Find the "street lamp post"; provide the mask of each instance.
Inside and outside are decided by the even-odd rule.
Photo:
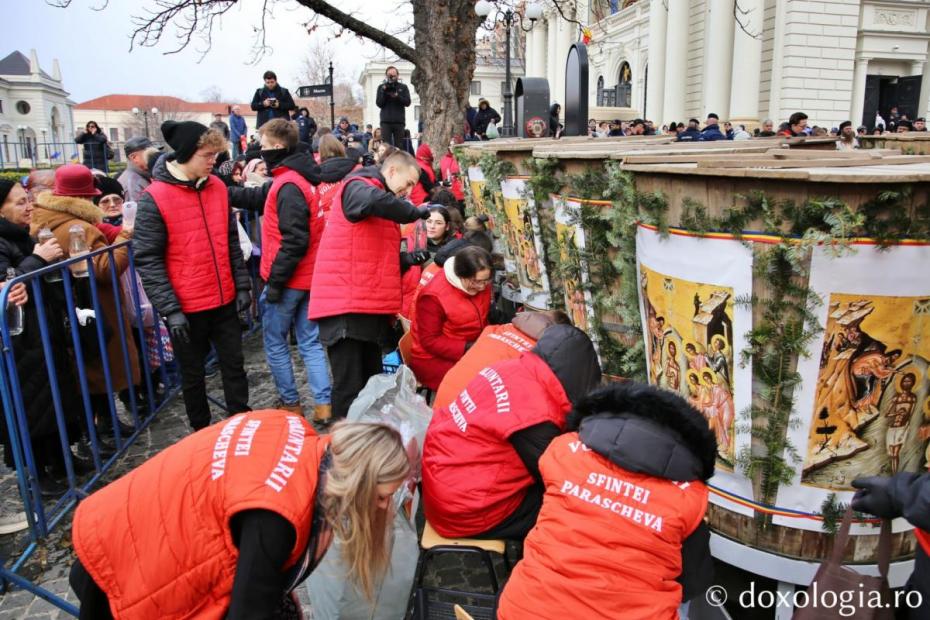
[[[529,2],[525,8],[525,14],[509,9],[503,10],[497,9],[497,13],[494,18],[494,22],[501,20],[504,26],[506,35],[505,66],[505,82],[503,96],[504,105],[503,114],[503,124],[501,132],[502,137],[511,137],[515,135],[513,126],[512,105],[513,94],[512,89],[511,60],[511,29],[515,20],[524,32],[529,32],[535,24],[536,20],[542,17],[542,7],[536,2]],[[475,11],[478,16],[484,19],[490,15],[495,6],[487,0],[480,0],[476,3]],[[531,24],[528,28],[523,26],[523,19],[529,19]]]
[[[159,112],[157,107],[152,107],[151,110],[141,110],[137,107],[133,107],[132,112],[137,117],[141,115],[144,121],[144,132],[146,138],[150,138],[149,121],[148,117],[151,114],[154,123]]]

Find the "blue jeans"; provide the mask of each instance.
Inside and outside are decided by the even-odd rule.
[[[267,303],[265,290],[261,294],[263,338],[267,360],[279,395],[284,404],[290,405],[299,402],[288,339],[289,331],[292,324],[295,328],[298,350],[306,368],[308,380],[315,404],[331,404],[331,384],[326,354],[320,342],[318,324],[307,318],[309,292],[295,289],[285,288],[278,303]]]

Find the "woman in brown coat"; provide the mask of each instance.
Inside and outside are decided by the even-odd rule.
[[[112,266],[116,273],[118,287],[120,276],[129,264],[128,248],[124,246],[110,253],[102,253],[92,258],[93,270],[107,339],[106,348],[111,380],[110,393],[105,382],[102,356],[85,346],[83,351],[87,379],[99,431],[112,433],[108,403],[113,394],[139,383],[138,356],[125,313],[118,313],[115,300],[121,293],[113,288]],[[102,221],[103,213],[90,199],[101,192],[95,188],[92,174],[88,168],[74,163],[57,168],[55,175],[55,186],[52,191],[42,192],[37,196],[31,224],[32,234],[36,235],[41,228],[49,228],[64,251],[65,259],[70,257],[70,228],[76,224],[83,229],[88,251],[92,252],[108,246],[107,239],[96,225]],[[126,366],[118,321],[122,323],[131,376],[127,377]],[[132,238],[132,231],[124,226],[114,242],[116,244]],[[88,285],[85,300],[75,302],[81,307],[93,308]],[[81,285],[81,278],[73,278],[76,288]],[[97,342],[96,334],[83,342]]]

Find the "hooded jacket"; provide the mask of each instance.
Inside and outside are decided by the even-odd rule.
[[[408,363],[422,385],[435,391],[445,375],[465,353],[470,344],[475,342],[487,324],[493,290],[489,285],[473,296],[458,288],[442,273],[431,279],[418,295],[411,329],[412,345]]]
[[[534,349],[518,358],[492,364],[480,371],[450,405],[436,411],[427,430],[423,451],[424,510],[427,518],[436,531],[445,537],[467,537],[481,534],[500,524],[518,508],[534,481],[533,475],[512,443],[514,434],[540,424],[550,424],[562,431],[573,400],[579,399],[600,382],[600,369],[592,343],[582,331],[567,325],[557,325],[546,330]]]
[[[727,136],[721,131],[719,124],[707,125],[701,132],[699,141],[713,141],[726,140]]]
[[[251,282],[241,253],[235,216],[228,204],[227,188],[219,178],[211,175],[206,181],[180,181],[169,173],[166,163],[172,155],[162,155],[153,169],[153,185],[146,189],[139,201],[134,236],[135,262],[147,295],[154,306],[165,316],[179,311],[194,312],[215,308],[234,302],[237,290],[251,290]],[[184,198],[160,206],[165,209],[189,208],[192,216],[185,221],[186,229],[182,230],[180,223],[168,224],[153,194],[158,183],[165,184],[175,197]],[[224,219],[227,238],[215,238],[214,228],[224,228],[216,225],[209,226],[212,217],[215,222]],[[197,273],[197,277],[181,276],[181,265]],[[214,201],[204,202],[204,194],[208,190]]]
[[[319,168],[308,153],[298,152],[286,157],[272,172],[274,179],[264,209],[264,224],[262,228],[262,255],[260,273],[268,287],[280,290],[286,287],[306,291],[310,290],[315,258],[323,228],[323,213],[319,207],[319,201],[312,185],[319,182]]]
[[[479,105],[475,115],[473,129],[475,134],[484,137],[491,122],[499,123],[501,118],[497,111],[491,107],[487,101],[483,99],[479,101]],[[487,107],[481,108],[481,102],[487,103]]]
[[[104,335],[106,339],[106,350],[109,363],[110,385],[107,383],[99,346],[83,348],[87,380],[91,394],[106,394],[125,389],[131,384],[139,385],[139,361],[134,340],[130,336],[122,341],[120,334],[130,334],[131,330],[125,312],[119,313],[115,302],[123,300],[119,283],[120,277],[129,265],[129,249],[126,244],[110,252],[104,252],[91,259],[92,271],[90,276],[95,278],[100,308],[103,314]],[[102,220],[103,212],[90,201],[79,197],[57,196],[50,192],[41,192],[37,196],[30,229],[35,233],[45,227],[50,229],[64,252],[64,259],[70,258],[70,229],[74,224],[83,229],[88,251],[93,252],[111,245],[97,226]],[[134,236],[130,231],[122,229],[114,243],[123,243]],[[89,301],[90,293],[86,286],[87,280],[83,279],[82,287]],[[124,344],[129,363],[128,374],[124,358]],[[113,287],[113,271],[117,278],[117,289]]]
[[[676,580],[683,571],[682,546],[700,528],[709,496],[706,482],[714,473],[716,441],[702,416],[677,395],[646,385],[624,382],[600,389],[581,401],[568,419],[569,432],[552,442],[540,461],[540,470],[547,489],[534,530],[526,537],[523,561],[516,566],[501,597],[498,616],[501,620],[581,618],[608,618],[612,620],[675,619],[682,599],[682,587]],[[705,558],[710,558],[704,539]]]
[[[428,144],[423,143],[418,146],[416,153],[416,159],[417,163],[420,168],[420,177],[418,182],[411,191],[410,200],[414,205],[420,205],[428,201],[430,194],[436,183],[436,176],[433,166],[434,156]]]
[[[319,167],[319,176],[320,182],[316,189],[321,209],[327,215],[331,209],[335,190],[341,181],[351,173],[361,167],[356,161],[346,157],[336,157],[323,160]]]

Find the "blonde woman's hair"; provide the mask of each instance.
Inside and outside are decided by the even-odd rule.
[[[340,140],[330,133],[322,136],[319,141],[318,150],[321,161],[324,161],[333,158],[346,156],[346,151],[344,146]]]
[[[375,582],[387,571],[390,557],[386,539],[393,512],[377,508],[377,485],[401,481],[409,474],[410,464],[400,435],[395,429],[382,424],[342,422],[334,426],[331,433],[332,465],[328,472],[323,501],[325,516],[342,544],[342,556],[351,578],[368,599],[372,601]]]

